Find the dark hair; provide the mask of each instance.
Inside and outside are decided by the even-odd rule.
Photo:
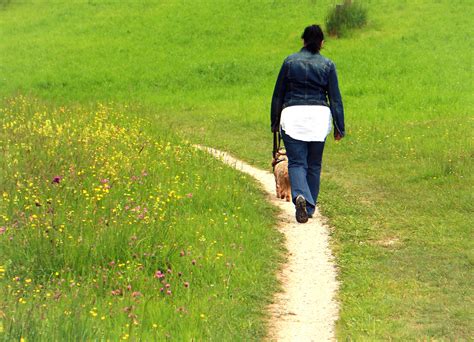
[[[306,27],[301,37],[304,40],[305,46],[310,52],[314,54],[320,51],[322,41],[324,40],[324,34],[320,26],[318,25],[312,25],[307,27]]]

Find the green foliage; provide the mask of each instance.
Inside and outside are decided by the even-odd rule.
[[[358,2],[346,1],[343,3],[337,5],[328,12],[326,19],[326,29],[329,34],[335,36],[342,36],[347,33],[350,29],[359,28],[365,25],[367,21],[367,8]]]
[[[129,116],[125,107],[123,112],[101,104],[92,109],[59,107],[50,109],[31,99],[21,96],[7,100],[0,110],[0,140],[2,148],[0,193],[0,340],[65,340],[151,340],[172,337],[177,340],[204,339],[231,340],[245,336],[249,338],[263,334],[261,310],[275,286],[274,273],[278,259],[279,234],[269,228],[267,215],[258,215],[255,209],[259,207],[262,213],[272,212],[247,178],[228,168],[187,143],[181,142],[168,133],[158,139],[145,134],[141,128],[148,124],[145,120]]]
[[[336,63],[346,114],[348,136],[338,144],[328,139],[325,150],[320,205],[335,228],[332,236],[342,284],[339,296],[341,308],[337,331],[339,340],[372,341],[397,340],[470,340],[473,332],[472,263],[474,250],[471,227],[473,203],[472,119],[471,32],[474,3],[467,1],[417,1],[381,0],[370,2],[370,26],[352,39],[328,39],[321,53]],[[320,12],[307,11],[315,2],[254,1],[158,2],[81,2],[53,4],[40,0],[13,2],[0,12],[1,96],[9,96],[17,92],[30,93],[59,105],[96,102],[128,104],[124,118],[145,118],[146,124],[140,127],[149,139],[180,144],[185,140],[223,148],[252,163],[268,169],[272,143],[269,125],[269,105],[274,83],[283,59],[301,47],[300,35],[305,25],[324,22],[325,10],[334,0],[318,1]],[[198,293],[192,313],[210,303],[217,303],[212,309],[222,308],[218,321],[209,320],[207,337],[231,330],[251,336],[252,328],[262,332],[261,316],[263,305],[255,309],[253,299],[272,291],[267,270],[243,261],[260,262],[273,257],[259,254],[258,250],[274,241],[275,236],[265,237],[261,222],[268,219],[267,208],[255,199],[256,189],[234,173],[198,154],[187,166],[178,165],[191,175],[194,169],[204,169],[203,179],[219,179],[220,190],[201,188],[201,195],[210,198],[194,211],[195,221],[209,205],[222,215],[222,204],[236,208],[239,202],[249,204],[240,216],[256,222],[253,241],[250,233],[245,235],[240,263],[239,282],[250,281],[225,297],[225,304]],[[192,318],[181,326],[169,306],[147,306],[150,319],[173,318],[165,330],[174,329],[195,337],[193,328],[206,329]],[[64,318],[64,324],[84,320],[93,314],[79,310],[74,321]],[[43,324],[32,309],[24,323],[34,319]],[[209,222],[216,215],[204,217],[202,227]],[[215,289],[207,279],[202,289]],[[101,298],[91,291],[90,301]],[[181,232],[195,233],[189,226]],[[0,181],[7,182],[9,178],[1,174]],[[233,192],[231,200],[223,192]],[[232,236],[236,228],[225,232]],[[218,236],[222,230],[217,229],[212,232]]]

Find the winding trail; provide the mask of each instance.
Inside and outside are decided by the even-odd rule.
[[[234,168],[250,175],[260,182],[272,203],[281,209],[279,230],[286,236],[287,260],[278,276],[284,290],[275,295],[274,303],[268,307],[271,314],[268,341],[295,341],[299,342],[314,341],[335,341],[334,326],[338,316],[338,305],[334,297],[338,288],[338,283],[336,279],[336,269],[329,246],[329,235],[328,228],[323,223],[324,219],[317,211],[312,219],[305,224],[298,224],[295,219],[293,204],[276,198],[275,193],[275,181],[272,173],[258,169],[244,162],[234,158],[227,153],[211,148],[195,146],[200,149],[206,151]]]

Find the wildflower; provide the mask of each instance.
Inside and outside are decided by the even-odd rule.
[[[132,293],[132,297],[134,298],[142,296],[142,295],[139,291],[135,291]]]
[[[113,296],[118,296],[122,294],[122,290],[120,289],[115,289],[117,290],[112,290],[111,293]]]
[[[186,197],[191,198],[193,197],[193,194],[192,193],[188,193],[187,195],[186,193]]]
[[[167,295],[171,295],[172,293],[172,291],[171,290],[167,290],[166,294],[167,292]]]
[[[189,286],[189,282],[185,282],[184,285],[184,287],[188,288]]]
[[[196,265],[196,261],[194,258],[192,261],[193,266],[194,265]]]
[[[123,308],[123,312],[128,313],[134,312],[133,311],[135,308],[133,305],[132,306],[128,306]]]
[[[105,179],[101,179],[100,182],[103,184],[107,184],[109,181],[109,179],[103,178]]]
[[[165,286],[167,289],[171,287],[171,286],[168,282]]]
[[[0,227],[0,234],[1,234],[5,233],[6,229],[6,228],[7,227],[4,226]]]
[[[184,250],[182,250],[181,249],[180,254],[181,257],[185,256],[185,254]]]
[[[60,176],[55,176],[52,181],[52,183],[55,183],[59,184],[62,179],[62,177]]]
[[[159,270],[158,269],[155,273],[154,277],[160,279],[161,279],[165,277],[165,274],[164,274]]]

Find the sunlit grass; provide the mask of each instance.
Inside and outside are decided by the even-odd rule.
[[[36,340],[118,339],[191,338],[229,338],[263,334],[262,313],[254,310],[264,305],[275,286],[274,268],[278,260],[278,235],[254,209],[271,212],[248,179],[222,166],[191,146],[168,135],[158,140],[140,131],[145,121],[127,118],[125,114],[105,105],[98,105],[95,109],[73,108],[49,108],[25,97],[17,97],[7,101],[1,111],[0,141],[2,148],[0,219],[0,304],[1,338]]]
[[[360,340],[469,339],[473,332],[472,263],[472,155],[472,50],[471,46],[473,3],[468,1],[382,1],[363,1],[369,12],[367,25],[342,39],[327,38],[322,53],[336,62],[346,113],[348,136],[340,143],[327,142],[323,167],[321,207],[334,227],[333,238],[341,279],[341,318],[338,325],[338,338]],[[61,106],[66,104],[114,101],[128,106],[123,115],[124,122],[142,118],[148,121],[139,127],[151,141],[175,142],[168,132],[176,133],[181,139],[225,149],[256,165],[269,168],[272,141],[269,126],[269,103],[278,70],[284,58],[301,47],[300,36],[305,25],[323,22],[334,1],[283,1],[129,2],[125,3],[95,1],[53,4],[36,0],[25,2],[11,1],[0,10],[1,94],[8,97],[17,92],[33,94]],[[266,216],[258,205],[253,212],[250,207],[245,215]],[[51,168],[44,182],[49,184],[53,176],[65,176]],[[139,175],[145,165],[161,163],[153,159],[146,161],[133,173]],[[100,185],[100,179],[94,178],[88,190]],[[233,181],[216,174],[212,176],[224,183]],[[252,324],[241,315],[234,318]],[[224,205],[238,207],[230,200]]]

